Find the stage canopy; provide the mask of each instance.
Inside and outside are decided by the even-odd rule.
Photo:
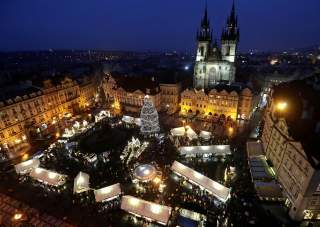
[[[177,174],[182,176],[186,178],[192,183],[198,186],[199,186],[215,196],[218,199],[223,202],[225,202],[229,199],[230,193],[230,189],[219,183],[215,181],[214,181],[198,172],[176,161],[171,165],[171,170]]]
[[[184,136],[186,135],[190,140],[197,139],[198,137],[194,130],[189,126],[184,126],[186,127],[181,127],[175,128],[171,130],[171,135],[174,136]]]
[[[131,196],[126,195],[122,197],[121,205],[121,209],[122,209],[128,212],[145,218],[150,219],[158,223],[163,225],[167,225],[170,217],[172,208],[167,206],[165,206],[151,202],[147,201]]]
[[[104,202],[109,201],[117,197],[121,194],[121,188],[119,183],[96,190],[94,190],[95,198],[96,202]]]
[[[90,189],[89,184],[89,180],[90,176],[86,173],[80,171],[74,180],[74,193],[81,193]]]
[[[179,148],[179,151],[181,155],[191,156],[209,154],[213,154],[217,156],[229,155],[231,154],[230,145],[212,145],[208,146],[183,146]]]
[[[52,171],[41,168],[38,168],[40,167],[34,169],[30,172],[30,176],[36,180],[52,186],[60,186],[64,184],[66,179],[65,180],[65,175],[60,174]]]
[[[32,169],[39,167],[40,163],[39,159],[37,158],[33,158],[35,159],[31,159],[27,161],[20,163],[16,165],[15,164],[15,169],[17,174],[25,174],[31,171],[32,171]]]

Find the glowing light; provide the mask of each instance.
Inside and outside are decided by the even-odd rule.
[[[152,204],[150,208],[153,213],[155,214],[159,214],[160,213],[162,209],[161,210],[161,206],[154,204]]]
[[[282,111],[286,109],[287,107],[287,103],[285,102],[279,102],[278,104],[277,102],[276,108],[280,111]]]
[[[56,138],[59,138],[60,137],[60,133],[58,132],[55,134]]]
[[[13,218],[15,220],[20,220],[22,218],[22,214],[20,213],[16,213]]]
[[[143,171],[143,174],[146,175],[150,174],[150,170],[148,169],[147,169]]]
[[[22,156],[22,160],[26,160],[30,157],[29,156],[27,153]]]
[[[234,131],[235,130],[231,127],[230,126],[228,130],[231,135]]]
[[[155,177],[157,178],[154,178],[153,182],[156,184],[158,184],[162,181],[161,180],[159,177]]]
[[[139,204],[139,200],[135,198],[130,198],[129,203],[133,206],[137,206]]]
[[[56,173],[50,172],[48,175],[50,179],[52,179],[56,177],[58,175]]]
[[[203,178],[203,175],[199,174],[201,173],[195,172],[194,175],[197,179],[199,179]]]
[[[38,174],[40,174],[43,170],[41,168],[37,168],[36,170],[35,168],[35,172]]]

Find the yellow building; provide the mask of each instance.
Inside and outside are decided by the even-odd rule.
[[[320,92],[315,89],[315,82],[306,80],[304,81],[295,81],[278,85],[272,92],[264,117],[264,125],[261,139],[267,159],[272,163],[278,182],[281,184],[288,208],[290,217],[295,220],[310,219],[320,219],[320,155],[319,151],[320,145],[320,128],[319,107]]]
[[[161,93],[159,85],[151,78],[131,77],[127,77],[123,76],[113,77],[110,75],[106,75],[103,82],[103,88],[106,98],[109,103],[112,103],[112,107],[116,109],[120,109],[124,111],[139,113],[143,104],[144,96],[148,94],[158,112],[161,108]]]
[[[230,90],[229,92],[225,89],[220,90],[216,89],[212,89],[207,94],[204,90],[188,89],[184,90],[181,94],[181,100],[180,105],[182,114],[193,113],[198,114],[198,117],[216,115],[220,116],[223,115],[226,117],[230,117],[235,120],[236,119],[241,119],[248,120],[251,115],[253,103],[253,95],[250,89],[246,88],[238,92],[235,90]]]
[[[29,145],[30,135],[33,131],[40,130],[51,124],[55,124],[54,119],[62,118],[67,113],[72,113],[79,110],[83,105],[82,103],[88,104],[93,98],[95,90],[94,87],[95,81],[86,79],[86,83],[80,84],[75,81],[67,77],[64,78],[64,79],[56,83],[50,80],[44,80],[42,86],[33,85],[23,90],[23,95],[19,95],[13,98],[9,98],[0,102],[0,149],[8,153],[9,156],[13,156],[19,151],[28,149]]]

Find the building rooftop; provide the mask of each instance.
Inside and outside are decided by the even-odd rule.
[[[141,90],[143,93],[152,95],[156,94],[160,92],[159,84],[151,77],[138,77],[120,76],[116,76],[112,77],[114,78],[118,86],[123,88],[126,91],[131,93],[137,90]]]
[[[320,147],[320,106],[319,102],[320,98],[320,74],[301,80],[297,80],[275,86],[273,96],[275,102],[286,102],[287,104],[286,110],[282,114],[288,127],[288,133],[295,141],[300,141],[306,153],[312,164],[320,167],[320,154],[318,151]]]

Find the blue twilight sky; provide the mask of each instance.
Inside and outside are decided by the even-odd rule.
[[[17,50],[62,49],[92,49],[145,51],[150,50],[195,50],[195,35],[203,13],[205,0],[0,0],[0,51]],[[295,47],[302,47],[320,44],[320,0],[236,0],[236,7],[239,18],[241,37],[240,50],[245,51],[250,49],[267,50],[280,50]],[[222,28],[230,11],[232,0],[207,0],[209,15],[215,34],[220,36]]]

